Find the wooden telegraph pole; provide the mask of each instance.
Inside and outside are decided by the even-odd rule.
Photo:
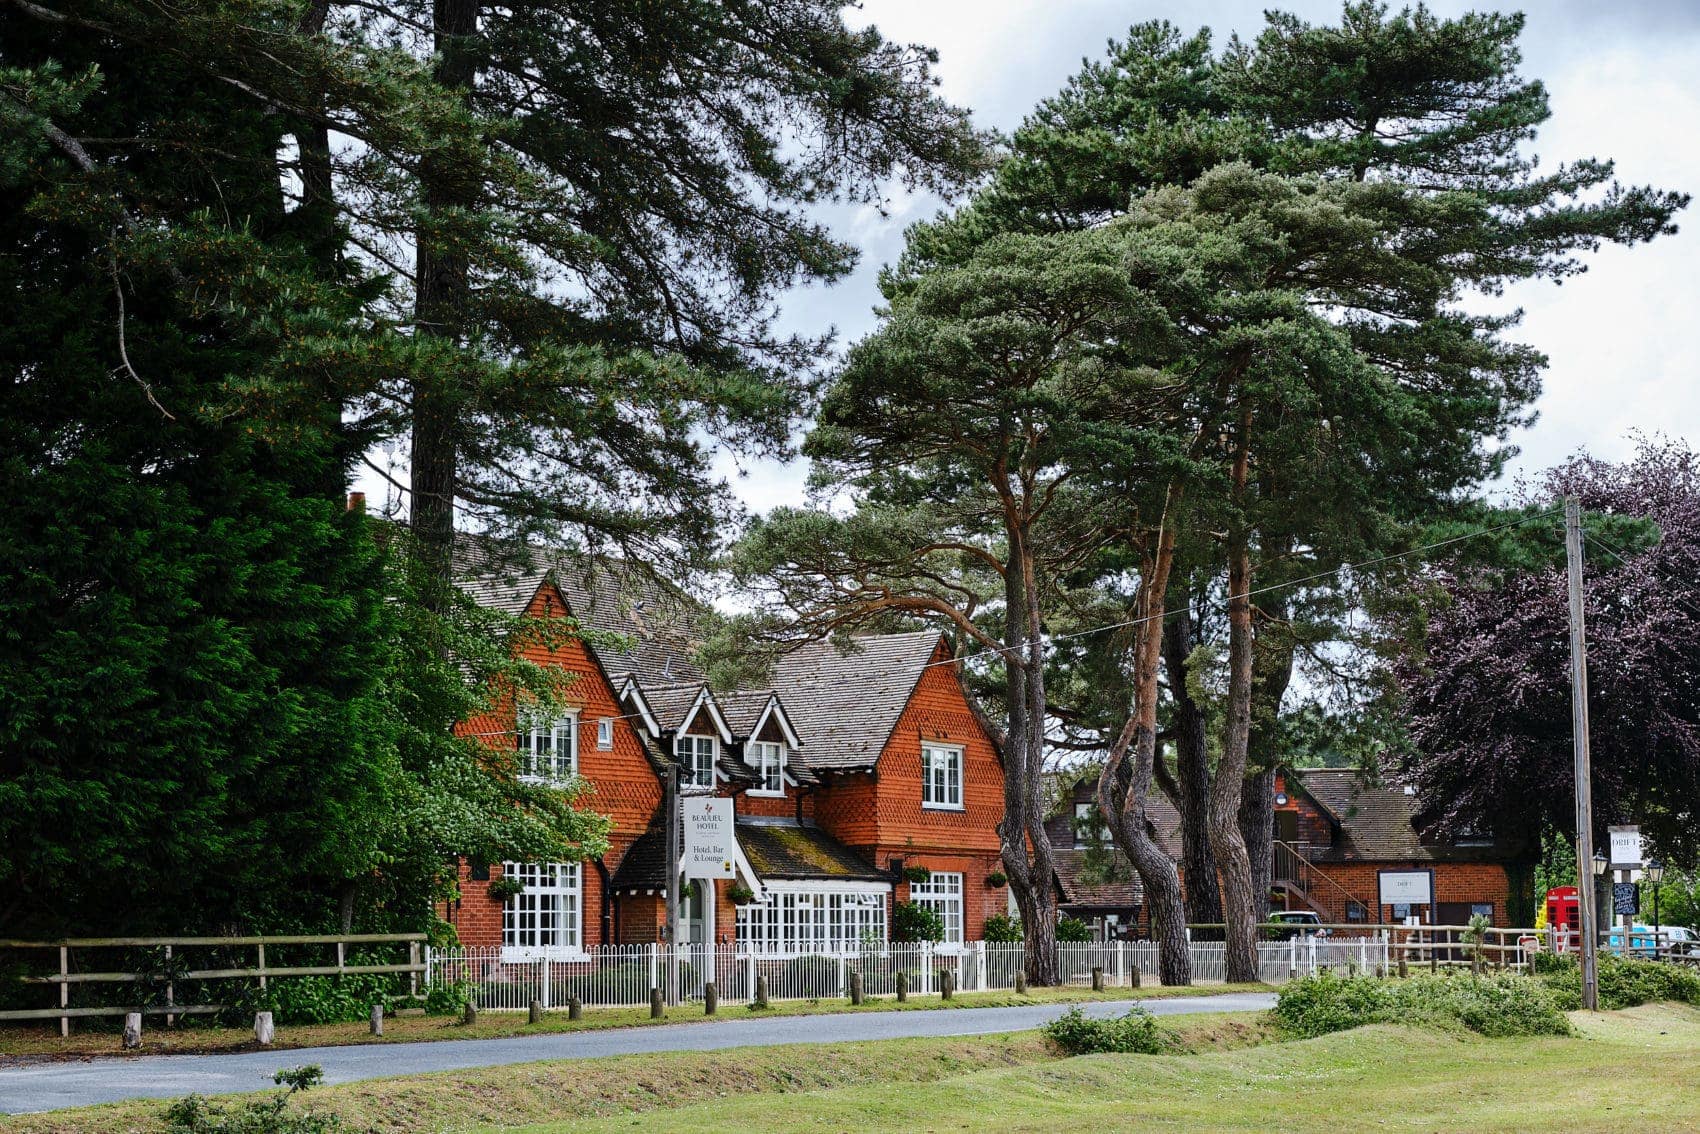
[[[666,913],[664,934],[669,956],[664,971],[666,1001],[670,1004],[677,1003],[678,971],[679,908],[681,893],[679,882],[682,832],[680,818],[679,793],[679,769],[676,761],[669,764],[665,788],[666,824],[666,884],[665,891]]]
[[[1593,838],[1585,625],[1582,579],[1582,538],[1579,500],[1574,496],[1565,497],[1565,516],[1572,681],[1572,705],[1575,790],[1577,874],[1582,962],[1582,996],[1585,1009],[1598,1010],[1597,931],[1593,868]]]

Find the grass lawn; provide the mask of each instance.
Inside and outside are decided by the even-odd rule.
[[[355,1044],[486,1038],[697,1021],[704,1017],[700,1003],[669,1008],[665,1021],[651,1021],[648,1008],[586,1009],[582,1022],[570,1022],[564,1007],[550,1011],[539,1025],[530,1025],[524,1012],[481,1011],[477,1024],[468,1027],[454,1017],[396,1017],[385,1020],[383,1038],[369,1036],[367,1022],[278,1027],[272,1049]],[[142,1049],[133,1053],[121,1051],[119,1031],[85,1029],[60,1038],[56,1020],[45,1026],[0,1028],[0,1066],[11,1058],[25,1059],[258,1050],[250,1028],[228,1029],[198,1025],[166,1029],[161,1018],[149,1016],[145,1022]],[[1263,985],[1205,985],[1181,988],[1145,987],[1136,991],[1123,987],[1096,993],[1085,987],[1033,989],[1025,997],[1006,991],[959,993],[949,1002],[936,995],[915,995],[901,1005],[893,997],[870,998],[858,1008],[843,1000],[777,1001],[760,1014],[740,1002],[721,1002],[718,1018],[736,1020],[773,1016],[1005,1006],[1100,1000],[1146,999],[1271,990]]]
[[[1577,1014],[1578,1037],[1502,1040],[1381,1025],[1309,1040],[1182,1056],[1097,1056],[985,1070],[922,1083],[860,1085],[811,1093],[806,1100],[761,1093],[674,1108],[644,1117],[645,1134],[661,1131],[759,1130],[769,1132],[961,1130],[1170,1129],[1193,1131],[1260,1131],[1289,1129],[1453,1131],[1694,1130],[1700,1124],[1700,1011],[1662,1004],[1589,1018]],[[574,1120],[523,1128],[530,1134],[630,1130],[630,1118]]]
[[[634,1116],[744,1094],[785,1097],[859,1085],[910,1085],[957,1078],[986,1070],[1059,1063],[1058,1057],[1035,1032],[1006,1035],[739,1049],[735,1052],[674,1053],[589,1060],[544,1062],[370,1081],[311,1090],[301,1102],[341,1116],[350,1132],[375,1130],[388,1134],[466,1130],[543,1122],[567,1114],[616,1117],[629,1124]],[[165,1104],[156,1099],[0,1119],[7,1134],[159,1134]],[[1265,1012],[1170,1017],[1166,1021],[1193,1050],[1220,1050],[1266,1041],[1273,1035]],[[231,1104],[260,1094],[218,1100]]]

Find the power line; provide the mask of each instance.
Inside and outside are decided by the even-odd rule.
[[[1413,548],[1340,565],[1314,574],[1253,589],[1241,595],[1230,595],[1221,603],[1225,607],[1237,598],[1251,598],[1304,585],[1341,574],[1429,552],[1561,514],[1563,508],[1555,508]],[[1119,629],[1135,627],[1150,621],[1160,621],[1174,615],[1204,610],[1206,604],[1199,603],[1063,634],[1050,636],[1046,641],[1050,644]],[[921,668],[965,662],[990,655],[1003,655],[1019,651],[1026,646],[1007,646],[987,649],[971,654],[927,663]]]

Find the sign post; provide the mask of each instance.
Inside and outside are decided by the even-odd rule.
[[[1634,919],[1639,912],[1638,888],[1633,881],[1633,871],[1640,868],[1644,862],[1641,836],[1638,825],[1619,825],[1608,827],[1611,866],[1616,870],[1616,880],[1612,886],[1613,913],[1620,919],[1621,933],[1620,953],[1626,957],[1632,950],[1632,934]]]

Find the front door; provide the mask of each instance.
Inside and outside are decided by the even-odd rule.
[[[680,944],[690,947],[694,962],[699,958],[703,969],[703,980],[714,980],[714,953],[715,913],[712,881],[690,880],[683,883],[680,906]]]

